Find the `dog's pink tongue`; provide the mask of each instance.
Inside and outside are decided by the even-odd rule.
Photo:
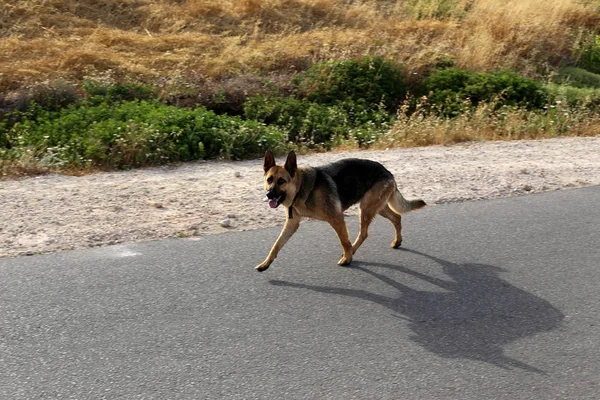
[[[272,208],[277,208],[278,205],[277,200],[273,199],[270,199],[268,202],[269,206]]]

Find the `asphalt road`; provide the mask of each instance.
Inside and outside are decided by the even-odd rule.
[[[177,239],[0,260],[0,399],[223,399],[600,399],[600,186],[521,197],[427,207],[404,218],[404,250],[389,249],[394,230],[386,220],[378,218],[350,268],[335,265],[342,252],[332,228],[321,222],[305,222],[268,271],[259,274],[252,268],[264,259],[280,228],[207,237],[199,240]],[[357,231],[356,217],[348,219],[352,237]]]

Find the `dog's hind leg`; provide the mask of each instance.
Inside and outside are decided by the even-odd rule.
[[[380,210],[379,214],[385,218],[391,221],[394,227],[395,231],[395,238],[391,245],[392,248],[397,248],[401,246],[402,240],[402,223],[401,219],[402,219],[401,215],[396,213],[387,205],[381,210]]]
[[[368,236],[368,228],[374,218],[376,214],[372,209],[367,208],[363,208],[361,203],[360,214],[360,229],[359,233],[352,246],[352,251],[354,255],[358,249],[364,241]]]
[[[377,214],[387,202],[392,192],[395,188],[394,186],[390,186],[389,183],[383,182],[376,185],[363,196],[360,203],[360,231],[353,245],[353,255],[368,236],[368,230],[369,226]]]

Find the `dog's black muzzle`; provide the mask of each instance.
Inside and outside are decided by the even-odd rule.
[[[273,200],[279,198],[280,196],[276,194],[274,189],[267,191],[266,195],[269,200]]]
[[[272,208],[277,208],[281,203],[285,201],[286,197],[286,193],[273,189],[268,191],[267,192],[267,197],[269,201],[269,206]]]

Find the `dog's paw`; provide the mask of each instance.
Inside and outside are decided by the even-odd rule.
[[[342,266],[346,266],[350,264],[352,260],[352,257],[343,256],[338,262],[338,265]]]
[[[255,267],[255,270],[259,272],[262,272],[268,269],[269,268],[271,263],[264,262]]]
[[[402,241],[403,240],[394,240],[391,244],[391,248],[397,249],[397,248],[401,247]]]

